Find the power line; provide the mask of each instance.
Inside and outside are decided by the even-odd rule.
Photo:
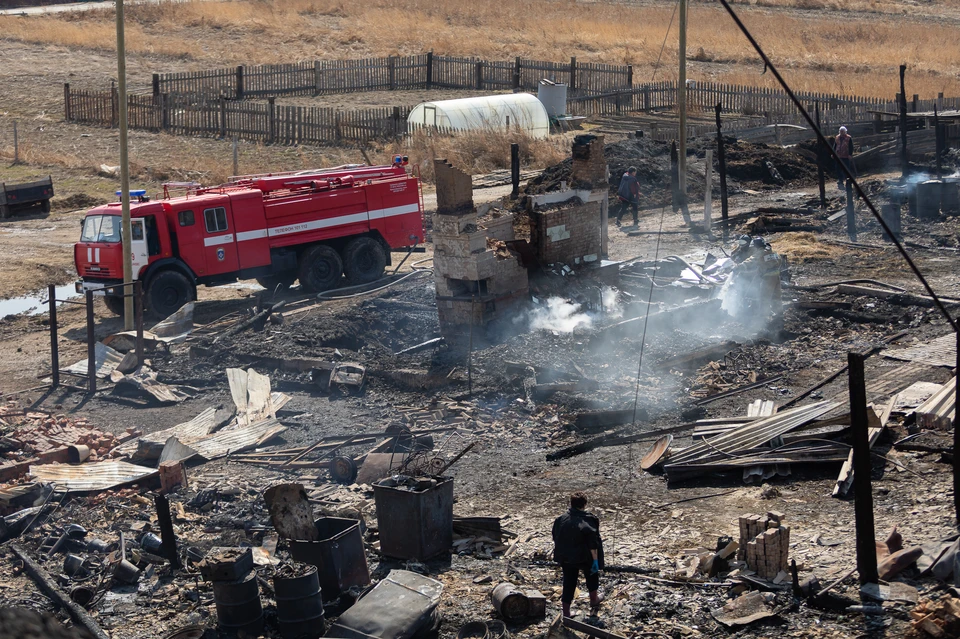
[[[655,65],[651,79],[651,83],[654,81],[665,47],[666,42],[669,36],[670,31],[681,0],[677,0],[665,35],[658,58]]]

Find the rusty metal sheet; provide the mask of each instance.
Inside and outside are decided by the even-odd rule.
[[[40,482],[54,483],[58,489],[78,492],[101,491],[136,482],[158,475],[158,470],[121,461],[104,461],[77,465],[53,464],[29,466],[29,474]]]
[[[237,408],[237,424],[242,427],[257,423],[266,419],[275,418],[277,407],[273,401],[278,395],[284,405],[289,400],[288,396],[276,393],[271,393],[269,376],[260,374],[251,368],[246,370],[234,368],[227,368],[227,376],[232,398]]]
[[[389,476],[396,470],[398,470],[406,459],[407,454],[402,452],[392,453],[372,453],[366,455],[358,473],[355,483],[359,485],[366,484],[372,484],[379,480]]]
[[[952,368],[956,366],[956,335],[952,332],[930,341],[901,349],[889,349],[882,351],[885,358],[919,362],[932,366]]]
[[[673,435],[667,434],[657,440],[645,455],[641,458],[641,469],[647,471],[661,463],[668,451],[669,447],[673,440]]]
[[[270,419],[238,429],[220,431],[208,437],[188,443],[198,454],[208,460],[214,459],[256,447],[288,429],[275,419]]]

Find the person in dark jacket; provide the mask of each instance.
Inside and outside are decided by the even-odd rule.
[[[619,209],[616,216],[616,226],[620,226],[622,217],[626,211],[628,206],[632,208],[633,218],[633,222],[636,227],[638,223],[639,183],[636,177],[637,169],[631,166],[627,170],[622,176],[618,190],[617,198],[619,205]]]
[[[853,162],[853,155],[854,147],[852,137],[849,135],[845,126],[841,126],[834,142],[834,150],[839,160],[836,167],[837,173],[837,181],[838,189],[843,190],[844,188],[845,177],[841,165],[846,166],[852,176],[856,176],[855,169]]]
[[[555,546],[553,559],[562,567],[563,585],[561,600],[564,617],[571,617],[570,609],[577,586],[580,572],[584,572],[593,615],[598,611],[602,599],[599,593],[599,572],[602,567],[603,558],[602,541],[599,530],[599,518],[585,510],[587,499],[583,492],[575,492],[570,497],[570,509],[554,521],[552,535]]]

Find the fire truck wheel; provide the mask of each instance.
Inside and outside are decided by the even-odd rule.
[[[196,292],[192,283],[179,272],[169,270],[160,272],[151,279],[148,285],[145,297],[147,301],[146,308],[153,317],[165,318],[174,313],[185,304],[196,298]]]
[[[123,316],[124,310],[124,297],[108,296],[104,296],[103,299],[105,305],[110,312],[118,316]]]
[[[352,284],[364,284],[375,281],[383,276],[386,265],[386,253],[378,241],[369,237],[359,237],[348,242],[343,251],[344,263],[344,268],[348,281]]]
[[[319,292],[331,289],[338,285],[342,276],[343,266],[340,257],[332,247],[322,244],[318,244],[305,251],[301,258],[299,273],[299,280],[303,288],[310,292]]]

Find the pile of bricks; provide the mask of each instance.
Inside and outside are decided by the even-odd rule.
[[[22,409],[13,402],[0,408],[0,433],[3,437],[2,442],[6,448],[11,449],[4,456],[9,459],[20,460],[71,445],[84,445],[90,447],[92,460],[104,455],[116,445],[117,439],[112,433],[101,431],[90,426],[85,418],[72,418]]]
[[[774,579],[782,571],[788,571],[790,528],[784,524],[784,513],[772,511],[764,515],[750,514],[742,515],[739,519],[740,539],[738,558],[746,563],[748,568],[764,579]]]
[[[572,156],[571,185],[575,188],[583,188],[593,190],[605,190],[609,188],[608,179],[608,170],[604,152],[604,137],[590,134],[583,134],[575,137],[572,149]]]

